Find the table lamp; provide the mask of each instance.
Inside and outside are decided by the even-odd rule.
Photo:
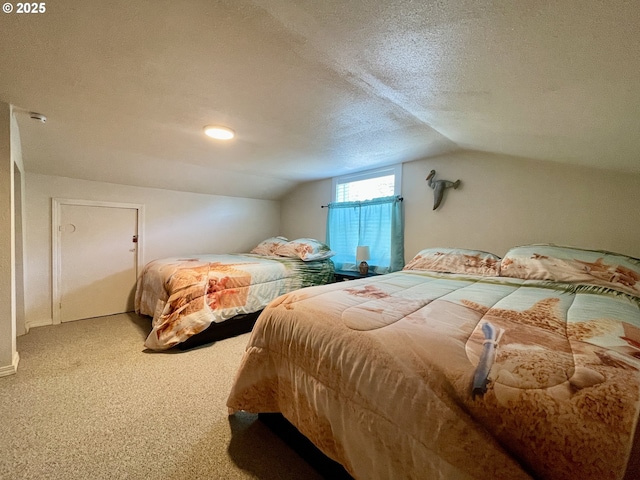
[[[359,271],[362,276],[367,276],[369,267],[367,261],[370,257],[370,251],[369,246],[358,246],[356,254],[356,261],[359,265]]]

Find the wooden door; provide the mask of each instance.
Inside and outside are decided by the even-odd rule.
[[[63,322],[127,312],[134,309],[133,303],[137,276],[138,232],[138,209],[104,204],[70,204],[62,203],[59,207],[59,218],[58,231],[59,239],[58,320]]]

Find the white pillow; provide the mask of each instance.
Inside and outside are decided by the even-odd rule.
[[[431,248],[420,251],[402,270],[426,270],[451,273],[459,273],[486,276],[498,276],[500,272],[500,257],[488,252],[454,248]]]
[[[325,244],[317,240],[309,238],[300,238],[281,245],[275,250],[275,255],[294,258],[297,257],[304,261],[320,260],[332,257],[335,253]]]
[[[270,256],[275,256],[275,252],[278,247],[287,243],[288,239],[286,237],[278,236],[268,238],[258,244],[250,253],[259,255]]]

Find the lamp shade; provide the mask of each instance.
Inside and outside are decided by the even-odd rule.
[[[366,261],[370,259],[370,251],[369,246],[359,246],[357,247],[356,256],[356,262],[358,263],[363,261],[367,262]]]

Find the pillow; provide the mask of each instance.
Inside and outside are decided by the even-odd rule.
[[[515,247],[509,250],[501,262],[501,276],[562,282],[603,286],[636,296],[640,296],[640,259],[635,258],[616,253],[605,251],[580,249],[575,247],[559,246],[551,244],[540,244]]]
[[[266,239],[257,245],[250,253],[260,255],[269,256],[273,256],[276,249],[280,246],[287,243],[288,239],[286,237],[278,236],[276,237],[271,237]]]
[[[296,258],[297,257],[304,261],[320,260],[332,257],[335,253],[325,244],[317,240],[309,238],[301,238],[287,242],[281,245],[275,250],[274,254],[279,256]]]
[[[452,248],[431,248],[420,251],[402,270],[426,270],[450,273],[461,273],[485,276],[498,276],[500,271],[500,257],[490,253],[482,251]]]

